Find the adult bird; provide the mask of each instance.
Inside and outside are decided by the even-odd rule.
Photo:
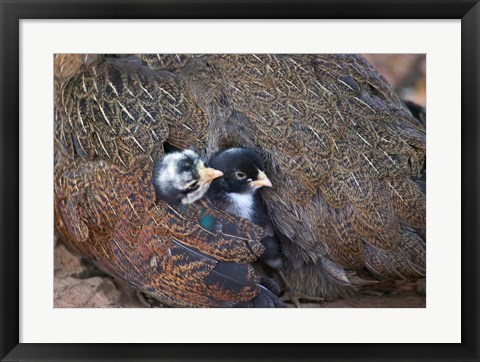
[[[381,75],[362,57],[357,55],[273,55],[269,54],[233,55],[77,55],[56,55],[55,62],[55,228],[63,240],[84,255],[108,266],[110,273],[152,289],[163,289],[166,296],[181,293],[181,288],[165,289],[162,280],[150,280],[153,276],[140,277],[151,256],[151,246],[168,226],[157,227],[157,216],[151,217],[152,200],[156,197],[150,179],[154,161],[163,155],[162,145],[194,150],[206,160],[221,149],[240,146],[261,151],[265,169],[275,187],[264,190],[263,195],[268,215],[280,240],[286,277],[292,289],[302,293],[333,299],[347,294],[357,286],[387,279],[412,279],[425,277],[426,244],[425,239],[425,127],[412,114]],[[226,249],[223,256],[236,262]],[[172,296],[170,303],[178,306],[178,300]]]

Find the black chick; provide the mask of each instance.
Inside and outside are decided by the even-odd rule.
[[[260,241],[265,247],[265,251],[259,259],[263,262],[273,269],[279,271],[283,268],[283,263],[280,244],[276,236],[272,225],[269,219],[266,208],[257,190],[262,187],[271,187],[272,184],[264,172],[264,163],[257,153],[250,149],[244,148],[230,148],[221,151],[214,156],[209,164],[213,167],[223,172],[224,176],[213,181],[207,195],[216,207],[229,213],[247,219],[264,228],[265,232],[265,237]]]

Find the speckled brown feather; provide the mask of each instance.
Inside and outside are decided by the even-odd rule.
[[[132,285],[163,301],[180,306],[227,306],[235,302],[253,299],[257,292],[256,287],[258,280],[249,264],[264,251],[259,241],[263,235],[263,230],[252,225],[246,225],[246,220],[236,220],[230,216],[214,210],[208,211],[226,223],[241,223],[244,228],[238,227],[238,235],[209,232],[202,228],[197,221],[201,211],[200,204],[189,205],[177,210],[162,202],[155,202],[155,193],[149,181],[151,164],[148,157],[139,157],[135,169],[126,171],[114,165],[106,165],[104,161],[91,161],[65,171],[56,181],[63,182],[76,182],[78,189],[74,186],[66,188],[63,195],[57,194],[55,215],[57,231],[74,249],[109,273],[128,281]],[[239,290],[222,289],[204,282],[220,261],[242,264],[246,274],[244,287]],[[74,180],[68,178],[72,173]]]
[[[143,275],[148,272],[138,266],[144,264],[160,265],[174,280],[176,263],[187,271],[199,286],[204,275],[199,271],[203,262],[206,270],[213,270],[209,257],[220,260],[219,250],[195,241],[209,236],[204,232],[197,240],[184,233],[182,244],[168,244],[174,251],[204,247],[201,255],[185,254],[183,260],[176,256],[155,255],[147,245],[173,227],[157,229],[159,215],[165,215],[165,206],[148,204],[149,170],[152,160],[162,154],[162,144],[165,140],[178,147],[195,149],[207,157],[222,147],[243,146],[254,148],[264,156],[273,188],[262,192],[272,220],[282,241],[287,268],[285,272],[293,288],[330,298],[341,295],[351,286],[368,283],[375,279],[417,278],[425,275],[425,195],[415,181],[425,173],[425,128],[412,115],[384,80],[363,57],[352,55],[210,55],[206,56],[164,55],[108,57],[102,62],[93,62],[67,83],[57,82],[57,107],[55,135],[56,181],[56,229],[84,255],[101,259],[111,271],[150,290],[162,289],[162,298],[175,305],[191,305],[179,301],[203,294],[183,279],[172,289]],[[124,181],[138,178],[140,174],[147,178],[137,188]],[[200,302],[202,306],[213,305],[211,294]],[[98,240],[112,238],[117,241],[108,247]],[[125,256],[115,264],[110,264],[117,254]],[[128,200],[118,199],[121,193],[130,195]],[[141,159],[146,168],[140,172]],[[196,215],[193,207],[187,215]],[[164,244],[159,250],[169,249]]]
[[[204,59],[192,61],[185,72],[185,79],[198,104],[206,110],[211,121],[209,151],[213,152],[218,147],[242,145],[262,151],[267,161],[267,172],[275,186],[263,194],[276,228],[284,237],[284,252],[289,265],[286,272],[292,284],[307,293],[331,296],[342,294],[325,286],[327,282],[305,281],[313,264],[320,268],[321,260],[329,260],[328,265],[346,269],[351,285],[366,283],[364,270],[368,270],[379,278],[399,278],[399,273],[391,273],[395,265],[402,264],[401,278],[418,278],[425,267],[425,241],[420,236],[409,244],[409,253],[405,253],[403,224],[411,226],[424,236],[425,228],[425,195],[413,180],[422,176],[425,165],[425,129],[410,113],[383,78],[359,55],[215,55]],[[380,274],[374,259],[364,257],[367,253],[381,257],[387,270]],[[420,270],[411,266],[409,260],[416,251],[420,256]],[[302,267],[306,272],[302,278]]]
[[[212,208],[204,202],[175,209],[161,201],[156,201],[151,179],[153,160],[162,154],[164,139],[179,147],[201,146],[205,140],[202,135],[202,112],[197,110],[188,98],[180,93],[181,85],[172,76],[152,74],[134,59],[114,59],[100,64],[82,72],[65,85],[61,94],[57,93],[57,102],[55,158],[55,223],[58,234],[74,249],[109,273],[170,305],[210,307],[231,306],[238,302],[250,300],[258,294],[257,284],[259,280],[250,265],[264,250],[259,241],[263,236],[263,230],[245,220],[238,219],[214,209],[209,209],[209,213],[221,220],[225,230],[230,233],[210,232],[201,227],[198,220],[202,207]],[[213,279],[220,262],[237,263],[236,272],[243,277],[241,283],[229,281],[221,284],[223,275]],[[182,126],[182,122],[188,122],[188,128]]]

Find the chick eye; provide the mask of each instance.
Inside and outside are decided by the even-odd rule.
[[[197,189],[199,185],[198,186],[198,181],[193,182],[191,185],[188,186],[187,190],[193,190]]]
[[[238,179],[244,179],[246,178],[246,174],[242,172],[239,171],[235,173],[235,177]]]

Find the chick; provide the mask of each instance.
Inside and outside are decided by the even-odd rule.
[[[191,150],[185,150],[183,151],[170,153],[157,160],[153,169],[153,184],[155,188],[157,199],[162,199],[173,205],[180,204],[187,204],[192,203],[202,198],[207,192],[212,181],[224,174],[220,171],[212,168],[207,168],[198,154]]]
[[[214,207],[206,198],[201,200],[207,192],[212,181],[223,176],[223,172],[212,168],[206,168],[199,155],[189,149],[179,152],[169,153],[155,163],[153,173],[153,182],[158,200],[163,200],[178,209],[177,213],[186,212],[182,217],[186,218],[189,213],[183,210],[196,201],[195,206],[200,210],[198,219],[195,218],[202,228],[209,231],[208,236],[215,235],[219,237],[219,242],[224,231],[228,233],[228,237],[235,238],[237,234],[248,235],[242,233],[249,224],[239,223],[232,224],[230,220],[221,217],[227,214],[215,212]],[[216,261],[216,266],[213,273],[208,274],[204,281],[205,284],[196,287],[201,288],[207,288],[212,285],[220,286],[227,291],[237,292],[241,289],[247,287],[249,283],[250,272],[249,265],[245,263],[237,263],[225,261]],[[284,307],[283,303],[276,296],[267,286],[254,283],[258,293],[252,300],[224,305],[233,307],[274,308]],[[197,256],[206,257],[206,255],[194,249],[188,249]],[[255,188],[261,187],[261,183],[270,183],[265,175],[264,180],[259,182]],[[201,240],[198,242],[212,243],[208,240]],[[208,257],[209,262],[214,261],[213,257]],[[179,239],[178,244],[183,245]]]
[[[266,208],[257,190],[262,187],[272,187],[272,184],[264,172],[264,163],[257,153],[250,149],[244,148],[231,148],[218,152],[211,161],[210,165],[224,174],[222,178],[217,179],[213,181],[207,195],[216,207],[229,213],[250,220],[265,229],[265,237],[261,242],[265,247],[265,251],[259,259],[273,269],[278,270],[282,269],[283,263],[280,245],[268,216]]]

